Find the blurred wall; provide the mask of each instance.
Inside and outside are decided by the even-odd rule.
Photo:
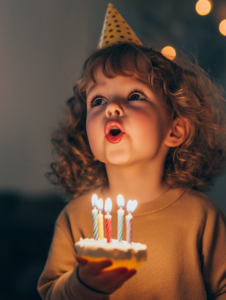
[[[6,189],[22,191],[27,193],[54,192],[54,189],[43,176],[49,169],[49,165],[52,160],[52,146],[50,140],[52,132],[57,128],[57,124],[64,114],[65,102],[72,94],[72,88],[78,76],[83,63],[88,54],[96,48],[108,2],[104,0],[38,0],[1,0],[0,5],[0,116],[0,190]],[[225,84],[225,69],[226,63],[225,50],[226,38],[219,34],[217,27],[220,19],[219,12],[225,8],[223,0],[216,3],[214,9],[208,16],[202,17],[197,15],[194,8],[196,1],[162,0],[158,1],[114,0],[113,4],[132,27],[142,41],[160,49],[169,44],[175,47],[178,51],[182,50],[187,54],[195,54],[201,66],[213,76],[221,85]],[[224,177],[219,178],[209,195],[225,209],[225,196],[226,189]]]

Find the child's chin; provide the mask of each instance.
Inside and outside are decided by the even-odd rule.
[[[112,151],[106,155],[106,159],[109,164],[118,165],[125,165],[129,163],[129,158],[127,152],[126,154],[124,150],[119,150],[115,151]]]

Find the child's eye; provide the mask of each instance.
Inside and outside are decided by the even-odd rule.
[[[128,101],[136,101],[143,100],[147,97],[146,96],[142,91],[134,91],[132,92],[131,92],[128,98]]]
[[[105,104],[107,102],[100,97],[101,96],[96,96],[92,99],[91,103],[91,107],[93,107]]]

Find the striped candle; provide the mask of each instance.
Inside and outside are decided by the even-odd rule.
[[[124,215],[124,210],[121,208],[124,207],[125,203],[124,199],[122,195],[118,195],[117,199],[117,203],[119,208],[117,212],[118,218],[118,236],[117,234],[118,241],[122,241],[123,237],[123,231]]]
[[[111,223],[112,217],[108,212],[106,216],[105,214],[106,233],[107,241],[107,243],[109,243],[111,242]]]
[[[107,198],[105,202],[105,210],[106,214],[105,217],[106,233],[107,241],[108,243],[111,242],[111,223],[112,215],[111,217],[110,213],[112,209],[112,203],[110,198]]]
[[[98,240],[98,226],[97,215],[98,211],[96,207],[97,205],[98,198],[96,194],[93,194],[92,199],[92,204],[93,208],[92,212],[93,222],[93,232],[94,240]]]
[[[103,208],[103,200],[100,198],[98,201],[98,210],[99,212],[97,216],[98,220],[98,226],[99,238],[101,241],[104,237],[103,222],[103,216],[102,212]]]
[[[126,217],[126,239],[128,243],[131,243],[132,241],[132,222],[133,216],[129,213]]]
[[[128,215],[126,217],[126,238],[128,243],[131,243],[132,241],[132,222],[133,216],[131,214],[135,209],[137,205],[137,201],[135,200],[129,200],[127,204],[127,209]]]

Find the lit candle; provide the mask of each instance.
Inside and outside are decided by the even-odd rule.
[[[93,231],[94,239],[97,240],[98,240],[98,226],[97,215],[98,211],[97,208],[98,198],[96,194],[93,194],[92,199],[92,203],[93,211],[92,209],[93,225]]]
[[[122,195],[118,195],[117,198],[117,203],[119,208],[117,212],[118,218],[118,241],[122,241],[123,235],[123,231],[124,215],[124,209],[121,209],[124,207],[125,203],[124,199]]]
[[[105,217],[106,231],[107,241],[108,243],[111,242],[111,223],[112,215],[111,217],[110,213],[112,209],[112,203],[110,198],[107,198],[105,202],[105,213],[106,213]]]
[[[102,212],[103,208],[103,200],[100,198],[98,201],[98,210],[99,212],[97,216],[98,220],[98,227],[99,235],[99,239],[103,239],[104,237],[103,222],[103,216]]]
[[[126,217],[126,238],[128,243],[131,243],[132,241],[132,222],[133,216],[130,214],[133,213],[137,205],[137,201],[135,200],[129,200],[127,204],[127,209],[128,215]]]

